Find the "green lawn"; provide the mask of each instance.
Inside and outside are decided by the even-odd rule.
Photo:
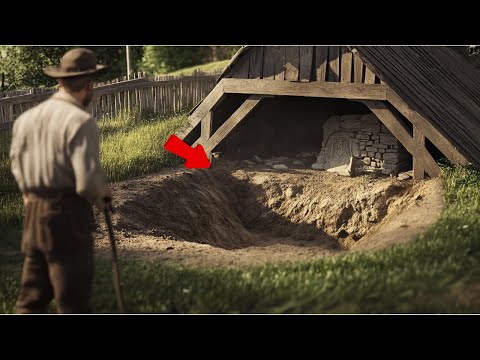
[[[446,209],[435,225],[422,236],[420,241],[376,252],[347,254],[313,261],[253,267],[243,270],[227,270],[216,268],[190,268],[182,266],[165,265],[160,262],[121,259],[120,265],[128,311],[135,313],[147,312],[158,313],[363,313],[419,313],[480,312],[480,173],[472,168],[442,166],[442,176],[446,200]],[[175,117],[164,119],[140,119],[127,115],[123,118],[101,121],[102,135],[102,159],[111,179],[118,180],[155,171],[166,165],[178,164],[176,159],[165,154],[161,144],[168,135],[185,121],[185,117]],[[13,312],[21,263],[19,251],[19,227],[3,224],[0,234],[0,312]],[[100,313],[116,312],[110,261],[98,258],[94,289],[94,310]],[[5,179],[2,198],[2,215],[11,213],[10,218],[20,217],[21,205],[15,211],[5,208],[10,200],[4,200],[6,192],[12,197],[10,176],[2,172],[9,170],[5,155],[9,151],[3,148],[0,153],[1,177]]]
[[[170,73],[167,75],[191,75],[195,71],[200,71],[206,73],[212,73],[212,72],[216,73],[220,73],[228,64],[230,60],[224,60],[220,61],[217,61],[205,64],[198,65],[190,67],[177,70]]]

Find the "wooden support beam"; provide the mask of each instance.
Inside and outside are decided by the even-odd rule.
[[[201,121],[201,135],[200,137],[202,146],[206,146],[205,145],[210,138],[212,134],[213,116],[213,112],[209,111],[206,115]],[[211,161],[211,152],[206,151],[207,155],[207,156]]]
[[[211,153],[214,148],[246,117],[260,102],[264,97],[260,95],[251,95],[220,127],[210,138],[205,144],[204,148],[207,153]]]
[[[326,80],[327,71],[328,51],[328,47],[326,46],[317,46],[316,49],[316,81],[323,82],[327,81]]]
[[[299,81],[305,82],[309,82],[310,80],[312,70],[313,52],[313,47],[311,46],[300,46],[300,68]]]
[[[385,102],[379,101],[368,100],[362,102],[364,103],[403,145],[406,149],[419,163],[431,177],[436,177],[440,175],[440,167],[429,153],[424,146],[421,147],[416,143],[403,124],[400,118],[395,114],[389,110]]]
[[[413,178],[416,180],[420,180],[424,179],[425,175],[425,169],[419,161],[415,158],[413,160]],[[415,144],[419,147],[425,147],[425,137],[423,133],[414,125],[413,128],[413,137]]]
[[[215,106],[220,103],[224,96],[224,92],[222,80],[216,86],[205,98],[197,107],[193,113],[189,117],[189,126],[176,134],[180,139],[184,140],[186,136],[190,133]]]
[[[349,83],[319,82],[310,82],[306,83],[300,82],[295,82],[249,79],[229,79],[225,78],[221,80],[224,93],[250,94],[267,95],[281,95],[311,97],[332,98],[343,98],[355,100],[363,99],[368,100],[386,100],[386,93],[389,86],[378,84],[370,84],[372,85]]]
[[[468,160],[437,130],[433,126],[430,122],[417,112],[409,107],[391,88],[387,92],[387,100],[404,116],[415,126],[439,149],[452,163],[462,165],[468,164]]]
[[[286,49],[285,72],[285,81],[299,81],[300,57],[300,46],[287,46]]]
[[[362,61],[356,52],[353,54],[354,66],[354,82],[357,83],[362,83],[363,73],[363,63]]]
[[[366,65],[365,70],[365,79],[364,83],[367,84],[374,84],[375,82],[375,73],[372,72],[368,66],[369,65]]]
[[[344,47],[341,47],[342,54],[341,67],[341,82],[346,83],[351,83],[352,81],[352,61],[353,63],[352,56],[353,55],[350,51],[346,46],[342,46]]]
[[[329,53],[328,54],[328,65],[327,69],[328,73],[327,75],[329,83],[330,82],[339,82],[340,69],[339,48],[338,46],[329,46],[328,49]]]

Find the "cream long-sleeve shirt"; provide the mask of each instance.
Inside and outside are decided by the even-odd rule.
[[[10,153],[11,169],[21,191],[48,190],[74,188],[79,195],[85,197],[93,203],[103,197],[108,186],[107,180],[99,160],[99,130],[95,121],[77,100],[65,91],[61,90],[49,99],[22,114],[14,123]]]

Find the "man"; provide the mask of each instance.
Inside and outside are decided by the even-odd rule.
[[[83,313],[91,311],[90,300],[94,268],[92,234],[94,222],[91,204],[103,211],[111,195],[105,174],[99,162],[99,130],[95,121],[85,109],[93,97],[94,75],[107,66],[97,65],[95,54],[88,49],[76,48],[64,53],[60,65],[43,69],[46,74],[58,80],[59,91],[42,103],[21,115],[14,123],[10,155],[12,170],[24,200],[25,214],[21,248],[25,256],[22,273],[20,290],[16,305],[16,313],[33,313],[44,312],[53,297],[60,313]]]

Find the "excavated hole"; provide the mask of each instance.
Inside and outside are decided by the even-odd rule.
[[[130,195],[117,205],[117,213],[114,219],[116,230],[132,232],[191,242],[207,244],[226,249],[234,249],[278,243],[285,243],[321,247],[327,250],[344,250],[349,248],[374,228],[379,226],[388,214],[406,206],[416,195],[411,182],[401,182],[386,178],[373,179],[368,177],[346,178],[329,173],[312,170],[292,170],[284,173],[266,169],[260,170],[216,168],[207,170],[192,170],[169,175],[150,185],[143,185],[140,192],[133,187],[128,191]]]

